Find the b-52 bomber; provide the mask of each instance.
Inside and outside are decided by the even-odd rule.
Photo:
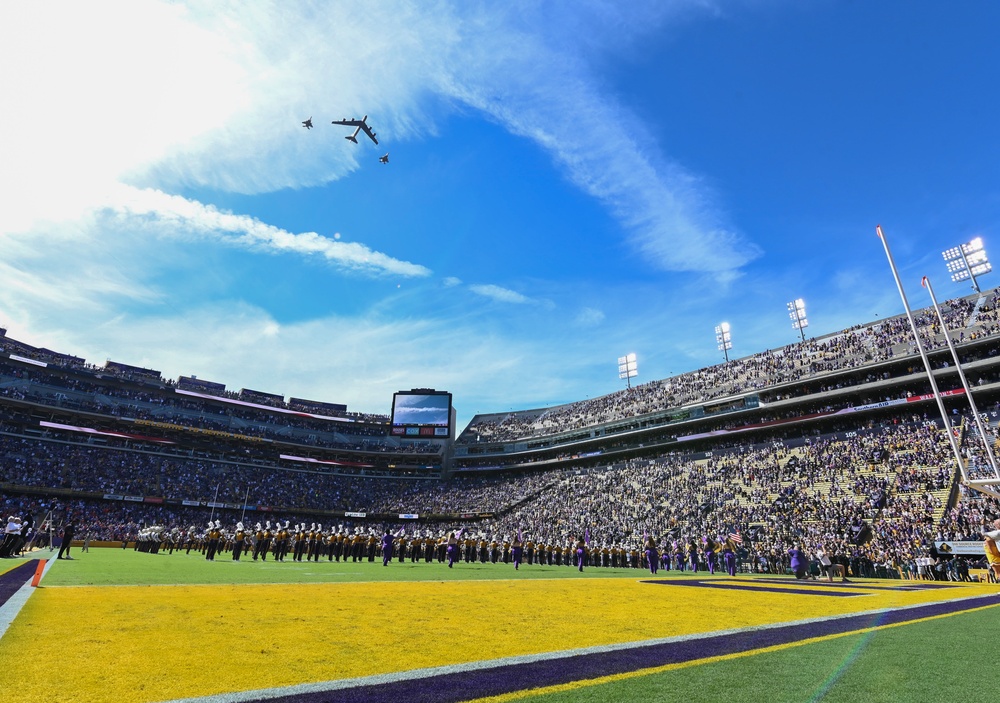
[[[345,119],[338,121],[332,121],[332,124],[352,127],[356,128],[353,134],[347,136],[344,138],[358,144],[357,136],[362,130],[377,146],[378,142],[376,135],[366,123],[367,114],[361,120],[353,119],[349,120]]]

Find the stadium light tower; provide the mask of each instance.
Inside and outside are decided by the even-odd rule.
[[[719,350],[723,351],[725,360],[728,364],[728,352],[732,347],[730,327],[729,322],[723,322],[715,328],[716,338]]]
[[[630,378],[637,376],[637,362],[635,353],[631,353],[618,359],[619,378],[627,381],[628,388],[631,389]]]
[[[792,327],[799,331],[803,344],[805,341],[804,328],[808,326],[808,321],[806,315],[806,310],[804,300],[800,298],[786,304],[789,311],[789,316],[792,321]]]
[[[978,293],[982,293],[975,276],[991,272],[992,268],[980,237],[974,239],[958,247],[954,247],[942,253],[953,282],[958,282],[971,279],[973,289]]]

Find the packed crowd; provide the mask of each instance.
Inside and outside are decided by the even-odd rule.
[[[103,367],[87,363],[85,359],[71,355],[33,346],[6,336],[6,330],[0,329],[0,351],[30,359],[61,369],[86,372],[96,380],[108,376],[162,389],[171,389],[178,386],[178,380],[162,379],[161,372],[109,361]],[[282,396],[243,389],[239,392],[220,390],[214,393],[218,397],[236,400],[246,400],[286,410],[312,412],[319,414],[332,414],[351,419],[359,423],[386,424],[389,420],[388,416],[380,414],[348,412],[331,410],[328,403],[311,406],[308,401],[284,402]]]
[[[441,453],[441,444],[422,441],[409,441],[388,437],[388,419],[367,417],[365,422],[339,422],[289,413],[277,413],[263,408],[219,402],[209,399],[176,394],[171,391],[130,388],[98,378],[81,378],[42,368],[20,366],[8,361],[0,361],[0,395],[16,399],[136,420],[139,428],[144,421],[176,425],[246,437],[263,438],[325,448],[384,453]]]
[[[466,482],[461,490],[454,490],[452,484],[424,479],[398,479],[360,478],[262,465],[218,461],[135,450],[131,448],[75,444],[0,434],[0,483],[33,488],[61,488],[90,493],[237,504],[304,510],[345,511],[376,513],[458,514],[500,509],[525,499],[553,481],[554,472],[538,472],[515,484],[503,479],[485,478]]]
[[[415,481],[355,479],[162,458],[143,454],[4,437],[0,442],[4,482],[36,486],[92,487],[102,492],[142,493],[143,488],[170,489],[164,494],[202,499],[241,503],[247,485],[264,498],[251,502],[280,508],[262,514],[279,525],[290,522],[292,534],[320,531],[327,545],[332,535],[364,536],[365,542],[391,529],[398,543],[431,540],[437,545],[450,532],[466,529],[465,539],[479,544],[512,543],[518,533],[537,547],[546,544],[557,563],[565,564],[565,552],[586,533],[588,555],[639,554],[650,537],[660,554],[676,554],[679,548],[708,538],[722,544],[728,535],[739,535],[743,567],[772,572],[789,568],[789,551],[798,545],[811,552],[821,547],[843,561],[856,574],[908,573],[909,566],[925,556],[936,538],[977,534],[983,523],[1000,515],[1000,504],[970,495],[947,511],[948,494],[956,474],[948,440],[935,424],[915,415],[900,422],[862,429],[839,441],[815,439],[793,448],[780,441],[760,446],[732,446],[695,461],[677,453],[592,470],[527,474],[518,477]],[[134,540],[141,529],[156,525],[166,541],[186,540],[203,547],[207,509],[86,499],[40,501],[11,494],[0,497],[4,510],[44,509],[56,505],[59,515],[73,515],[81,531],[98,539]],[[305,512],[311,509],[393,514],[451,514],[430,525],[398,520],[382,523],[343,520],[317,528]],[[224,533],[234,534],[237,510],[212,511],[225,522]],[[619,564],[625,558],[599,557],[596,564]],[[969,436],[964,451],[975,451]]]
[[[836,334],[763,352],[678,376],[637,386],[601,397],[546,409],[476,416],[459,438],[459,442],[468,444],[498,442],[549,435],[744,393],[757,391],[790,381],[799,381],[835,371],[855,368],[917,352],[907,317],[899,316],[867,325],[860,325]],[[1000,333],[1000,288],[982,299],[966,298],[948,301],[941,308],[948,329],[960,331],[952,337],[958,343]],[[929,351],[946,346],[946,342],[935,313],[929,308],[918,312],[915,318],[924,348]]]

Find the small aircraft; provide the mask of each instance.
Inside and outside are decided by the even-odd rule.
[[[380,163],[385,164],[389,163],[389,155],[387,152],[386,154],[380,157],[379,159]]]
[[[306,120],[302,122],[302,126],[306,128],[307,129],[311,129],[313,128],[312,119],[311,117]]]
[[[355,127],[354,133],[345,137],[347,139],[357,144],[357,136],[362,130],[377,146],[378,142],[375,134],[366,123],[367,114],[361,120],[353,119],[349,120],[345,119],[338,121],[333,121],[332,124]]]

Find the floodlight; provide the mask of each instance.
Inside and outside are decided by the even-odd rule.
[[[630,387],[630,379],[638,375],[636,355],[632,353],[618,358],[619,379],[626,379],[629,389]]]
[[[728,364],[728,351],[732,348],[730,326],[728,322],[723,322],[715,328],[716,338],[719,350],[723,351],[725,360]]]
[[[953,247],[941,253],[954,283],[970,279],[975,292],[982,293],[975,277],[991,272],[992,268],[980,237],[974,239],[958,247]]]
[[[806,312],[804,300],[800,298],[786,304],[789,311],[789,316],[792,321],[792,327],[800,332],[801,339],[805,343],[804,328],[808,326],[808,321],[806,317]]]

